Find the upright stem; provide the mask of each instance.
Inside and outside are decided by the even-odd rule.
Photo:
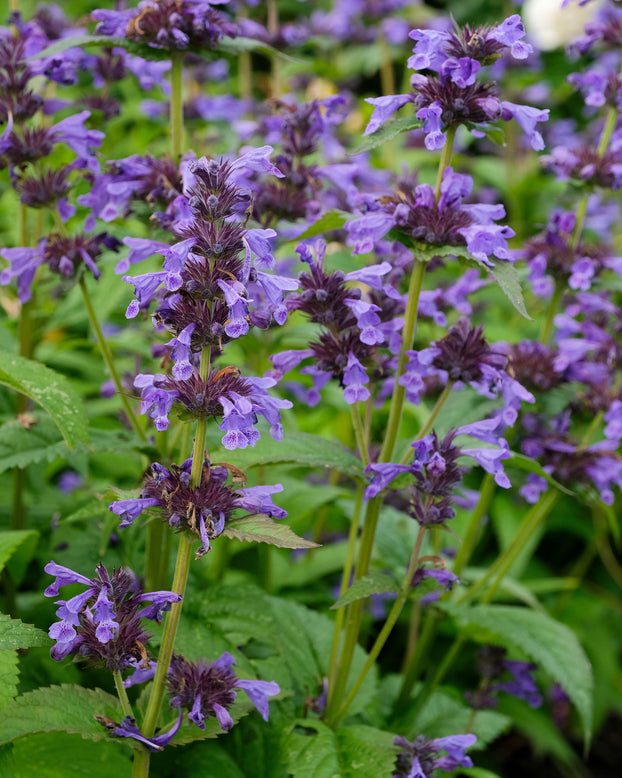
[[[184,54],[180,51],[174,51],[171,57],[172,66],[171,73],[170,127],[170,132],[171,154],[174,162],[178,164],[183,150],[183,135],[184,131],[183,112],[183,60]]]
[[[418,564],[425,531],[425,527],[420,527],[415,544],[403,582],[393,606],[382,629],[376,639],[366,661],[343,704],[338,711],[334,724],[341,720],[349,708],[365,678],[378,657],[402,611],[412,585],[412,579]]]
[[[123,685],[121,674],[119,670],[113,670],[113,675],[115,686],[124,716],[134,717],[133,711],[125,688]]]
[[[89,320],[94,331],[99,348],[105,363],[112,378],[131,426],[143,441],[148,440],[145,431],[139,423],[125,394],[116,368],[110,347],[101,330],[87,287],[84,276],[82,276],[79,283],[82,293]]]
[[[562,282],[557,281],[547,309],[547,313],[543,322],[539,337],[540,342],[546,345],[550,342],[553,331],[554,319],[559,307],[559,304],[566,286]]]
[[[369,463],[369,457],[360,412],[359,402],[357,402],[350,406],[351,414],[356,441],[359,452],[359,456],[365,468]]]
[[[281,63],[277,54],[274,54],[271,59],[272,74],[271,83],[271,96],[276,99],[281,95],[282,89],[281,78],[282,80],[281,67]],[[271,36],[276,36],[279,29],[279,22],[278,5],[277,0],[267,0],[267,29]]]
[[[426,264],[415,259],[409,285],[400,352],[398,358],[398,364],[395,376],[395,386],[390,409],[385,439],[379,458],[379,462],[386,462],[391,460],[397,440],[401,423],[405,391],[405,387],[399,384],[399,379],[404,373],[408,359],[407,352],[412,349],[416,327],[419,300]]]
[[[340,598],[345,593],[349,585],[351,575],[354,562],[354,557],[362,504],[364,486],[361,482],[357,489],[355,508],[350,527],[346,556],[346,561],[343,570],[340,591]],[[332,689],[334,685],[338,666],[338,653],[341,636],[341,631],[346,610],[345,608],[340,608],[337,612],[329,668],[328,681],[329,689]]]
[[[472,514],[460,547],[457,553],[453,567],[453,571],[458,577],[469,561],[481,526],[482,520],[489,506],[492,495],[495,489],[494,477],[487,473],[483,479],[478,502]]]
[[[440,199],[441,187],[445,170],[448,167],[451,160],[456,131],[456,127],[450,127],[446,133],[446,142],[442,149],[435,187],[435,203],[437,206]]]

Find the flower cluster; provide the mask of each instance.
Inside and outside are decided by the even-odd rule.
[[[191,486],[192,459],[188,459],[180,466],[172,465],[169,469],[157,463],[152,464],[152,478],[146,480],[141,497],[113,502],[109,509],[121,518],[120,528],[128,527],[146,508],[157,508],[161,510],[162,519],[175,529],[188,531],[201,540],[201,545],[197,553],[197,559],[210,550],[210,541],[222,533],[235,510],[243,509],[253,513],[262,513],[281,520],[287,513],[273,504],[271,495],[282,490],[282,485],[246,487],[228,484],[230,474],[237,484],[245,482],[245,477],[237,468],[224,464],[211,466],[207,459],[203,464],[201,482],[196,488]]]
[[[49,634],[56,642],[51,651],[52,657],[59,662],[72,653],[96,663],[102,663],[111,670],[120,672],[137,661],[148,662],[145,646],[150,636],[142,627],[142,617],[160,622],[164,611],[170,609],[171,604],[181,601],[182,596],[169,591],[141,593],[135,576],[125,568],[116,569],[111,575],[101,562],[96,568],[97,576],[90,579],[52,561],[43,568],[56,579],[44,592],[47,597],[57,597],[61,587],[72,584],[79,584],[86,587],[84,591],[68,600],[55,601],[59,607],[56,614],[61,620],[50,627]]]
[[[430,70],[437,75],[423,75],[417,72],[411,77],[412,93],[366,99],[375,108],[364,134],[372,134],[400,108],[409,103],[415,104],[417,118],[422,119],[426,147],[431,150],[440,149],[445,145],[447,130],[463,125],[480,135],[495,121],[514,119],[528,136],[532,147],[537,150],[544,148],[542,136],[536,128],[537,123],[548,119],[548,110],[542,110],[501,100],[497,86],[490,82],[482,83],[475,78],[481,68],[495,60],[505,48],[509,48],[513,57],[520,60],[527,59],[532,47],[522,41],[525,31],[518,15],[513,15],[497,27],[466,27],[457,31],[415,29],[408,34],[417,42],[407,66],[417,71]]]
[[[229,366],[200,379],[197,367],[201,353],[208,349],[212,358],[217,356],[225,344],[246,334],[252,326],[267,327],[272,320],[282,325],[286,317],[283,292],[296,288],[295,280],[265,272],[276,264],[268,240],[276,234],[272,229],[246,229],[243,220],[251,201],[250,191],[244,184],[247,176],[259,170],[277,176],[283,175],[267,160],[272,147],[249,150],[235,161],[203,158],[186,169],[184,193],[175,200],[186,210],[186,218],[175,226],[183,240],[171,246],[155,241],[125,239],[131,248],[129,264],[153,253],[164,254],[163,271],[123,278],[134,285],[136,298],[128,308],[126,316],[131,319],[157,299],[154,320],[158,329],[166,330],[174,336],[169,342],[170,356],[175,363],[172,379],[159,375],[138,375],[135,385],[142,390],[142,410],[156,420],[156,428],[163,431],[168,425],[168,414],[175,401],[189,417],[223,417],[224,444],[229,448],[253,446],[260,436],[253,427],[259,413],[268,419],[272,436],[279,440],[282,435],[279,409],[291,407],[291,403],[270,398],[265,390],[275,382],[268,379],[243,379]]]
[[[265,721],[268,721],[268,696],[279,694],[280,689],[277,683],[258,680],[244,680],[237,677],[231,669],[236,662],[230,653],[226,652],[210,665],[201,660],[195,663],[177,655],[173,656],[167,679],[167,686],[170,697],[170,706],[175,709],[188,711],[188,721],[205,730],[205,718],[216,717],[223,730],[228,731],[235,724],[228,710],[235,701],[238,690],[244,690]]]
[[[434,770],[452,771],[460,767],[473,767],[472,761],[465,753],[465,749],[474,744],[478,738],[471,734],[438,738],[433,740],[422,735],[410,741],[401,736],[395,738],[393,743],[401,749],[396,759],[393,778],[429,778]],[[446,752],[446,756],[440,756],[442,751]]]

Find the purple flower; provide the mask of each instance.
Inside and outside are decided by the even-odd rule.
[[[277,683],[257,680],[243,680],[236,677],[231,668],[235,663],[235,659],[227,652],[209,666],[203,660],[193,663],[180,656],[173,656],[167,679],[171,707],[188,711],[188,721],[205,730],[205,719],[214,715],[225,732],[230,729],[234,723],[228,711],[235,700],[239,688],[245,691],[265,721],[269,720],[268,697],[279,693],[280,689]]]
[[[363,135],[366,136],[374,132],[383,124],[401,107],[407,103],[413,101],[413,97],[410,93],[403,95],[395,95],[383,96],[376,98],[366,98],[366,102],[374,106],[374,110]]]
[[[135,575],[122,567],[111,575],[102,564],[96,566],[97,576],[90,579],[52,561],[45,566],[45,571],[57,578],[44,592],[47,597],[57,597],[59,588],[71,584],[78,583],[86,587],[85,591],[68,600],[57,600],[56,604],[60,606],[55,613],[61,619],[50,627],[49,634],[57,643],[51,650],[51,656],[58,661],[73,653],[104,663],[108,668],[120,671],[129,665],[136,652],[136,642],[146,644],[150,636],[141,626],[141,618],[159,619],[163,610],[168,609],[171,603],[181,601],[181,595],[166,591],[141,594],[137,589]],[[151,607],[143,608],[145,600],[153,603]]]
[[[464,753],[465,749],[474,744],[477,739],[473,734],[443,737],[432,740],[421,735],[411,742],[400,736],[394,738],[394,744],[402,749],[396,759],[393,778],[431,778],[431,773],[436,769],[452,771],[459,767],[473,767],[472,760]],[[446,756],[440,756],[440,751],[446,751]]]
[[[183,718],[183,714],[181,710],[176,720],[169,729],[148,739],[143,736],[136,724],[135,719],[129,716],[124,717],[120,725],[103,716],[94,716],[98,721],[108,729],[111,737],[121,737],[132,738],[143,744],[149,751],[154,752],[162,751],[165,746],[169,744],[180,729]]]
[[[347,364],[344,373],[343,381],[344,387],[344,399],[348,404],[352,404],[356,402],[363,402],[369,398],[371,392],[363,385],[369,382],[369,378],[364,368],[353,352],[349,352]]]

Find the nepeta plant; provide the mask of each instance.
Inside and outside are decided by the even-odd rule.
[[[618,520],[622,412],[619,223],[620,153],[620,6],[594,3],[592,19],[567,55],[538,51],[519,15],[490,19],[485,4],[450,8],[457,20],[435,16],[424,4],[389,2],[295,4],[146,0],[87,12],[77,0],[66,7],[15,8],[0,32],[0,142],[3,306],[0,410],[6,529],[0,533],[3,615],[0,621],[0,762],[9,773],[152,775],[427,778],[476,765],[494,775],[511,774],[518,751],[534,753],[516,768],[537,776],[540,751],[571,775],[591,770],[584,742],[609,736],[608,710],[619,710]]]

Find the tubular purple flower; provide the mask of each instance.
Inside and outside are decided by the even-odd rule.
[[[544,149],[544,142],[541,134],[536,129],[536,122],[548,121],[549,113],[549,109],[539,109],[529,106],[519,105],[506,101],[501,101],[502,117],[505,121],[513,117],[528,137],[533,150],[540,151]]]
[[[358,401],[364,401],[368,399],[370,395],[369,391],[364,385],[370,380],[363,366],[351,350],[350,350],[347,363],[343,378],[343,383],[345,388],[343,393],[344,399],[348,404],[352,404]]]
[[[401,107],[414,100],[412,94],[402,94],[400,95],[393,95],[383,96],[376,98],[366,98],[364,101],[374,106],[374,110],[365,130],[363,136],[371,135],[374,132],[383,124]]]
[[[114,502],[109,505],[109,510],[121,517],[120,528],[125,528],[132,525],[133,521],[147,508],[151,507],[155,507],[159,505],[159,501],[152,498],[132,498],[134,499],[121,500]]]

